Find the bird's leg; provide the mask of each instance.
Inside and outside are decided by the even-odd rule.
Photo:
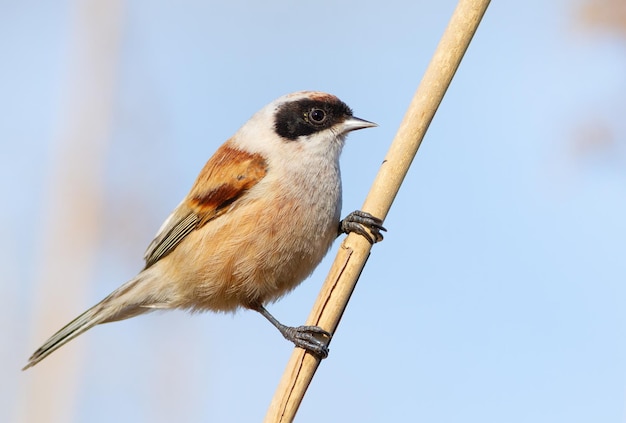
[[[383,236],[380,231],[387,231],[382,225],[383,221],[380,219],[375,217],[369,213],[357,210],[351,213],[339,223],[339,234],[354,232],[364,237],[372,244],[383,240]]]
[[[294,343],[296,347],[302,348],[322,359],[326,358],[329,352],[328,343],[332,335],[325,330],[317,326],[307,326],[291,327],[282,324],[261,305],[250,307],[257,311],[262,315],[279,330],[282,335],[288,340]],[[325,341],[320,340],[319,336],[326,338]]]

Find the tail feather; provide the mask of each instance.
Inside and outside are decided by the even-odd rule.
[[[53,352],[75,338],[98,324],[121,320],[152,311],[158,308],[168,308],[166,303],[162,301],[155,303],[151,295],[146,295],[149,290],[146,283],[149,279],[142,273],[135,278],[120,287],[100,302],[80,315],[54,334],[39,348],[32,354],[23,370],[25,370],[37,364]]]
[[[57,332],[51,337],[39,348],[35,351],[29,359],[27,365],[21,370],[25,370],[35,365],[45,358],[50,354],[65,344],[96,325],[102,322],[104,316],[100,313],[102,310],[102,302],[86,311]]]

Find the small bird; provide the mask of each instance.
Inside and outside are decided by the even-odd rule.
[[[265,305],[282,297],[309,276],[325,255],[336,237],[342,233],[356,232],[372,243],[382,240],[382,220],[362,211],[355,211],[340,222],[341,190],[339,158],[347,134],[352,131],[378,125],[355,117],[351,109],[334,95],[312,91],[302,91],[280,97],[257,112],[208,160],[188,194],[165,221],[144,255],[145,267],[139,274],[55,333],[32,355],[23,370],[33,366],[66,343],[98,324],[122,320],[156,310],[181,309],[200,311],[232,312],[242,308],[258,311],[275,326],[286,339],[322,358],[326,358],[331,334],[316,326],[291,327],[282,324],[266,310]]]

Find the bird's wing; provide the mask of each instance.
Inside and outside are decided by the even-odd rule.
[[[191,232],[201,227],[211,220],[223,214],[234,202],[242,197],[248,190],[259,182],[267,174],[267,164],[261,155],[244,152],[226,143],[218,149],[214,155],[207,163],[200,173],[190,193],[166,220],[145,253],[146,269],[168,254]]]

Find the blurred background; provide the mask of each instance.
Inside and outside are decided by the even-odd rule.
[[[200,169],[216,148],[258,109],[282,94],[307,88],[335,93],[354,109],[355,115],[379,123],[378,128],[351,134],[343,154],[344,214],[359,208],[457,2],[447,1],[250,2],[85,0],[0,2],[0,185],[2,192],[0,253],[0,422],[254,422],[262,419],[293,348],[261,317],[249,311],[234,315],[158,313],[94,328],[25,373],[20,371],[28,357],[47,337],[142,269],[142,254],[163,220],[186,194]],[[384,242],[375,246],[331,347],[301,406],[297,422],[421,422],[625,422],[626,414],[626,5],[622,0],[493,2],[434,120],[384,226],[389,229]],[[309,280],[269,310],[285,323],[296,325],[304,322],[335,254],[333,250]]]

